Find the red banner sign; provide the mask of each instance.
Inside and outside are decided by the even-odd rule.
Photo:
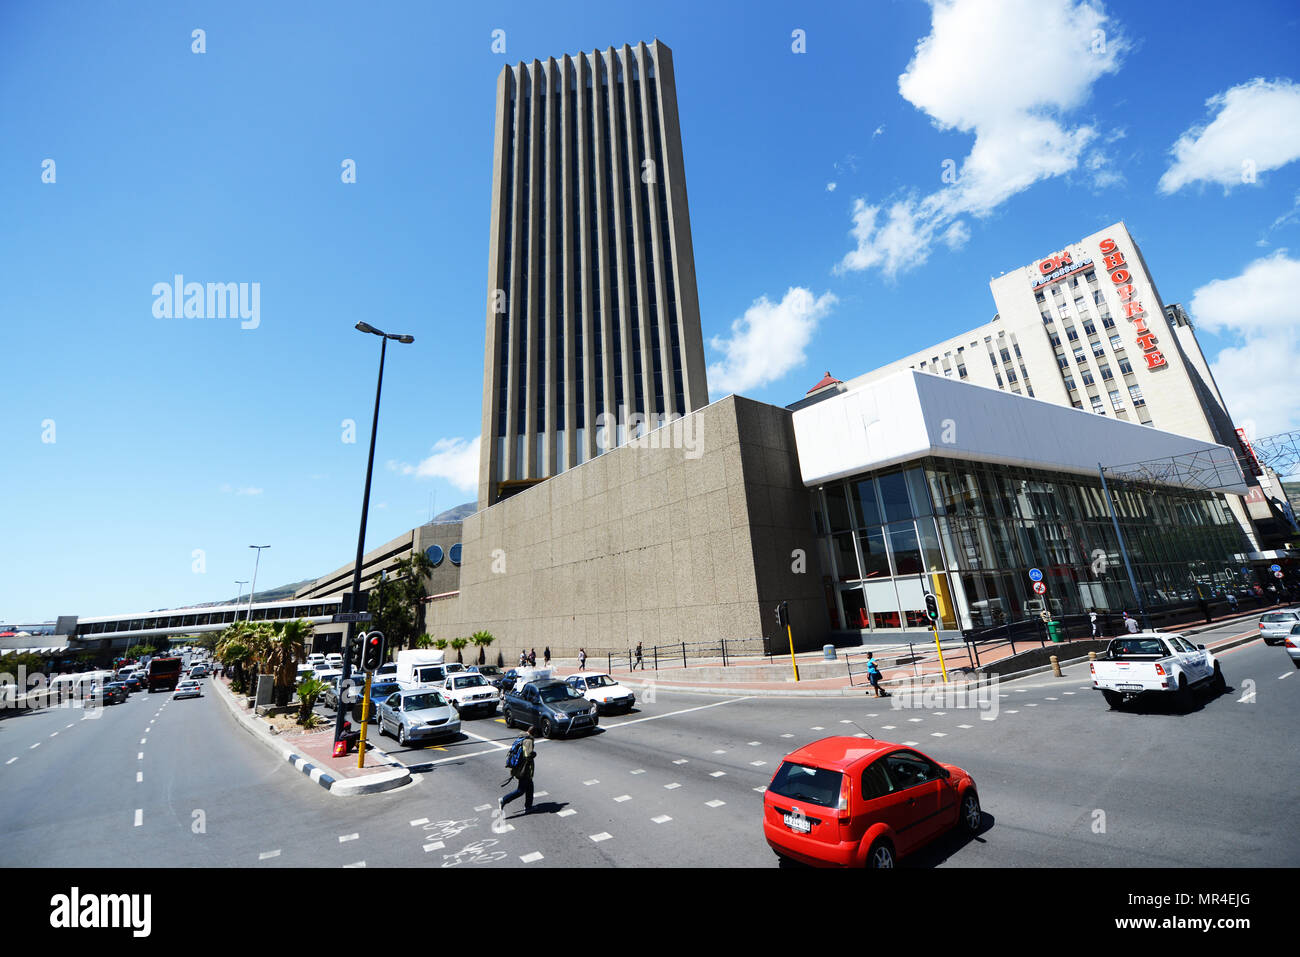
[[[1098,245],[1103,257],[1103,264],[1109,273],[1124,310],[1125,317],[1133,324],[1137,334],[1136,342],[1142,348],[1149,370],[1168,365],[1167,361],[1157,346],[1157,338],[1147,327],[1145,309],[1140,301],[1123,253],[1119,251],[1114,239],[1106,238]]]

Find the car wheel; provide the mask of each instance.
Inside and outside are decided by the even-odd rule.
[[[549,718],[544,718],[542,722],[542,733],[547,738],[553,738],[555,734],[555,727]]]
[[[405,725],[399,723],[398,730],[398,742],[401,747],[406,747],[408,743],[408,739],[406,731]]]
[[[1226,680],[1222,673],[1220,664],[1216,661],[1214,668],[1214,676],[1212,682],[1212,688],[1216,694],[1221,694],[1225,693],[1227,689]]]
[[[1181,711],[1185,713],[1190,713],[1193,709],[1195,704],[1193,691],[1186,679],[1185,675],[1179,678],[1177,697],[1178,705]]]
[[[977,794],[973,789],[969,789],[963,799],[961,809],[961,826],[968,834],[977,834],[982,824],[982,811]]]
[[[1123,694],[1109,690],[1103,690],[1103,697],[1111,710],[1119,710],[1123,702]]]
[[[868,869],[893,869],[896,865],[893,844],[887,840],[881,839],[873,844],[868,854],[866,865]]]

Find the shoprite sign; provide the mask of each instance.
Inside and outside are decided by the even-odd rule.
[[[1041,286],[1057,281],[1092,265],[1092,260],[1087,258],[1083,259],[1076,263],[1072,261],[1072,257],[1070,251],[1063,251],[1042,261],[1038,265],[1040,276],[1033,281],[1032,288],[1036,290]]]
[[[1109,273],[1124,312],[1125,317],[1132,322],[1137,333],[1136,342],[1142,348],[1149,370],[1167,366],[1167,361],[1157,346],[1157,338],[1146,325],[1147,315],[1141,302],[1123,253],[1119,251],[1116,242],[1109,237],[1099,243],[1099,250],[1103,256],[1103,265]]]

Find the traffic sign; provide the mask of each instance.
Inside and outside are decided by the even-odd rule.
[[[1051,621],[1052,617],[1051,612],[1045,610],[1040,613],[1040,617],[1042,621],[1047,622]]]
[[[1279,570],[1274,572],[1274,576],[1279,579],[1283,578],[1284,577],[1283,573]]]
[[[1031,568],[1029,572],[1029,578],[1034,582],[1040,582],[1043,577],[1042,571],[1037,568]]]
[[[1270,570],[1276,573],[1281,571],[1281,566],[1277,564],[1270,565]]]
[[[1045,593],[1046,589],[1045,584],[1040,581],[1036,581],[1033,586],[1034,593],[1041,595]]]
[[[372,620],[372,614],[368,612],[351,612],[347,613],[337,613],[331,616],[331,623],[368,622]]]

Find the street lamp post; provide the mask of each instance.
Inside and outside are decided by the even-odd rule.
[[[249,547],[257,550],[257,557],[255,563],[255,569],[250,590],[250,596],[248,606],[247,620],[251,625],[251,616],[256,583],[257,571],[260,564],[260,551],[271,546],[269,545],[250,545]]]
[[[235,603],[236,607],[242,599],[242,585],[248,583],[248,580],[235,580],[238,587],[237,599]]]
[[[407,344],[414,342],[414,337],[410,335],[388,334],[364,322],[358,322],[355,327],[360,332],[381,336],[381,353],[373,414],[367,466],[351,594],[351,607],[356,612],[359,602],[363,555],[379,412],[387,341],[391,339]],[[351,679],[351,655],[356,629],[355,622],[348,622],[347,627],[347,640],[340,685],[341,689]],[[343,703],[340,697],[335,723],[335,744],[343,738]]]

